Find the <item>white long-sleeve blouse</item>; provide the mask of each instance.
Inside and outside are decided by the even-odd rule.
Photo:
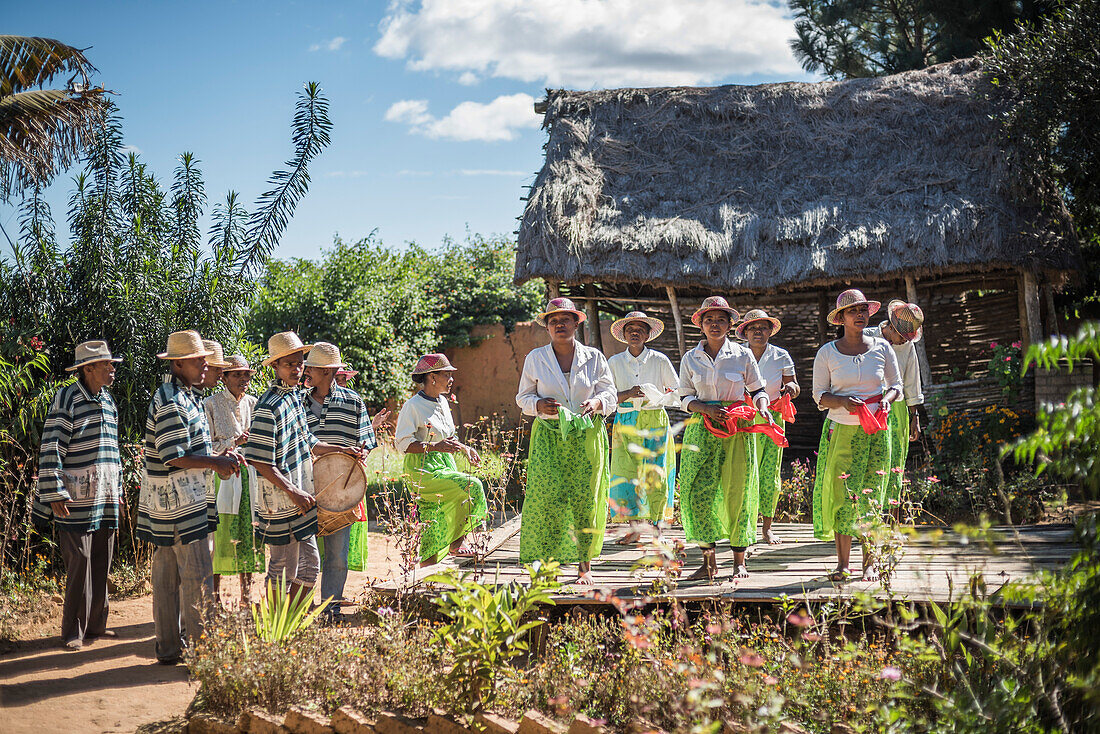
[[[569,373],[563,373],[554,354],[552,344],[534,349],[526,356],[515,401],[525,415],[537,416],[537,401],[542,398],[552,398],[574,412],[580,412],[582,403],[592,398],[598,398],[601,405],[599,412],[604,415],[611,415],[616,411],[617,395],[612,374],[606,358],[599,350],[576,342],[572,364]]]
[[[432,400],[418,393],[404,403],[400,410],[395,430],[395,444],[400,452],[407,452],[409,446],[415,442],[428,442],[433,443],[456,436],[456,428],[447,398],[441,395],[437,400]]]
[[[908,406],[922,405],[924,400],[919,362],[914,342],[908,341],[899,345],[890,344],[897,357],[905,401]],[[864,333],[870,336],[882,338],[882,325],[864,329]]]
[[[706,341],[701,341],[682,358],[680,369],[680,384],[681,406],[686,412],[692,400],[734,402],[742,400],[746,393],[753,393],[766,386],[756,360],[749,348],[727,339],[713,360],[705,350]]]
[[[769,402],[777,400],[780,396],[784,376],[795,376],[795,367],[793,359],[788,351],[769,343],[762,356],[758,361],[758,367],[766,386]]]
[[[679,378],[669,358],[661,352],[645,347],[639,356],[635,357],[626,351],[614,355],[607,360],[612,373],[616,391],[624,391],[636,386],[650,385],[661,396],[665,396],[667,390],[671,389],[670,400],[663,400],[658,404],[654,405],[644,398],[633,398],[625,402],[630,405],[632,410],[662,409],[667,405],[675,405],[676,392],[679,388]],[[619,411],[627,410],[620,406]]]
[[[865,399],[879,395],[890,389],[902,390],[897,358],[889,342],[880,338],[871,338],[871,345],[865,353],[855,356],[848,356],[839,351],[834,340],[819,349],[814,362],[812,395],[821,410],[827,410],[819,405],[823,393]],[[828,419],[837,423],[849,425],[859,425],[859,416],[851,414],[843,407],[828,409]]]

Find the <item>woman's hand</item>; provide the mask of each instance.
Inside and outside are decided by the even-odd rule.
[[[619,402],[622,402],[626,400],[638,398],[644,398],[645,394],[641,387],[636,385],[626,390],[619,391],[617,397]]]
[[[429,445],[429,449],[432,451],[447,453],[457,453],[464,450],[465,447],[455,438],[453,437]]]
[[[474,466],[478,466],[480,464],[481,460],[479,453],[471,447],[463,445],[464,452],[469,463]]]
[[[782,384],[780,391],[781,395],[785,394],[790,396],[793,399],[797,397],[800,393],[800,387],[796,381],[787,382]]]
[[[240,446],[244,445],[247,441],[249,437],[249,431],[245,430],[241,435],[236,438],[235,443],[236,446]]]
[[[554,398],[542,398],[537,401],[536,410],[538,414],[556,418],[558,414],[558,410],[560,405]]]
[[[842,400],[842,406],[850,413],[857,413],[865,404],[863,400],[857,397],[844,397]]]
[[[717,420],[721,420],[724,418],[723,411],[723,406],[716,404],[709,404],[699,400],[695,400],[689,406],[691,412],[705,415]]]
[[[915,411],[911,413],[909,442],[915,442],[919,441],[921,433],[920,421],[919,414]]]
[[[602,408],[602,402],[597,398],[592,398],[581,403],[581,409],[580,416],[588,416],[595,413]]]
[[[384,409],[374,416],[371,421],[372,428],[376,434],[384,432],[389,432],[388,420],[391,414],[390,410]]]

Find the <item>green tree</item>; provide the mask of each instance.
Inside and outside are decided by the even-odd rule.
[[[1038,25],[1010,35],[995,34],[985,61],[992,81],[1003,93],[999,117],[1016,165],[1029,176],[1031,187],[1056,187],[1070,209],[1081,241],[1085,267],[1077,285],[1066,290],[1061,304],[1090,317],[1100,316],[1100,44],[1096,38],[1100,27],[1100,0],[1081,0],[1066,3]]]
[[[983,40],[998,30],[1011,30],[1020,22],[1030,22],[1040,17],[1050,4],[1045,2],[1010,0],[977,0],[971,3],[952,0],[788,0],[795,17],[796,38],[790,42],[796,56],[807,71],[821,73],[832,79],[879,76],[926,67],[933,64],[974,55],[983,48]]]
[[[5,201],[31,188],[44,186],[53,176],[69,167],[91,141],[105,118],[107,92],[101,87],[92,87],[89,77],[96,70],[80,50],[49,38],[0,35],[0,199]],[[69,75],[65,89],[45,89],[59,75]]]

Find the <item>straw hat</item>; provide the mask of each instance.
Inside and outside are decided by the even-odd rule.
[[[625,327],[631,323],[643,323],[648,325],[650,332],[646,340],[648,342],[658,337],[664,330],[664,323],[658,319],[652,317],[648,317],[644,312],[638,311],[628,312],[623,318],[614,321],[610,328],[611,336],[622,343],[626,343],[624,332]]]
[[[710,296],[705,299],[699,308],[691,315],[691,320],[694,325],[701,328],[701,319],[706,312],[714,310],[719,310],[727,312],[730,316],[731,321],[736,322],[739,318],[739,313],[729,305],[725,298],[720,296]]]
[[[64,369],[68,372],[73,372],[83,365],[101,361],[121,362],[121,358],[113,358],[105,341],[99,340],[94,340],[79,343],[75,349],[75,353],[74,364]]]
[[[168,337],[166,351],[156,355],[159,359],[170,360],[185,359],[210,356],[213,352],[205,347],[202,339],[198,332],[193,330],[185,330],[171,333]]]
[[[540,326],[546,326],[546,318],[555,313],[565,312],[574,314],[578,319],[578,323],[585,322],[586,316],[584,313],[576,308],[574,303],[569,298],[561,297],[549,301],[545,310],[537,315],[536,320]]]
[[[349,377],[353,377],[360,373],[356,370],[352,369],[350,364],[345,363],[345,365],[337,371],[337,375],[345,375]]]
[[[923,312],[920,307],[913,303],[908,303],[894,298],[888,303],[887,308],[888,317],[891,325],[902,337],[911,342],[919,341],[922,337],[922,327],[924,319]]]
[[[225,360],[222,346],[216,341],[203,339],[203,346],[212,353],[206,357],[207,366],[226,368],[230,364]]]
[[[419,359],[411,374],[414,376],[433,372],[444,371],[458,371],[450,363],[448,359],[444,354],[436,353],[423,356]]]
[[[332,368],[338,369],[344,366],[339,348],[333,344],[325,342],[317,342],[310,350],[306,358],[305,363],[305,367]]]
[[[881,302],[867,299],[861,291],[857,289],[850,289],[841,293],[838,297],[836,303],[836,307],[828,315],[827,319],[830,324],[837,325],[843,324],[838,319],[840,312],[848,308],[856,305],[869,304],[869,316],[874,314],[881,308]]]
[[[253,375],[256,370],[251,369],[247,360],[243,355],[237,354],[226,357],[226,362],[228,366],[224,368],[224,372],[246,371]]]
[[[296,353],[308,351],[314,345],[304,344],[294,331],[279,332],[268,339],[268,357],[261,363],[265,366],[270,366],[280,358]]]
[[[772,326],[772,330],[770,336],[779,332],[782,325],[779,319],[770,316],[762,309],[752,309],[744,315],[744,319],[735,329],[735,333],[738,339],[745,339],[744,332],[747,326],[752,323],[762,321],[770,322]]]

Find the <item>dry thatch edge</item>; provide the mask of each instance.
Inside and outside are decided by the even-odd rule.
[[[1045,271],[1056,276],[1078,265],[1078,243],[1064,203],[1056,197],[1041,201],[1015,177],[998,145],[988,86],[976,60],[964,60],[890,77],[810,84],[788,83],[743,87],[630,89],[549,93],[544,125],[550,130],[545,165],[536,178],[521,223],[516,270],[517,283],[539,276],[571,283],[599,281],[721,288],[726,292],[767,293],[780,289],[826,287],[854,279],[912,276],[923,277],[1009,268]]]

